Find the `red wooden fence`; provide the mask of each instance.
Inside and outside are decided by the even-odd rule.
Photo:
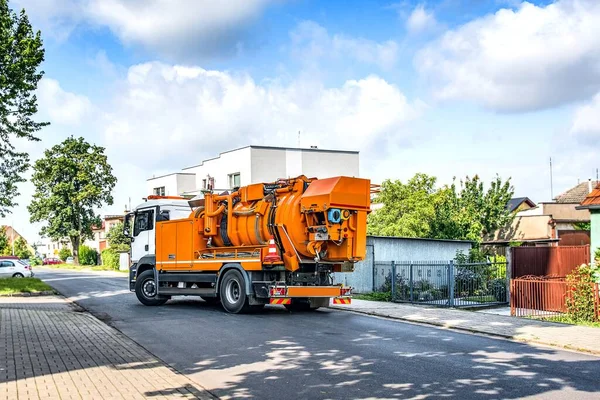
[[[519,278],[525,276],[547,276],[564,277],[574,270],[578,266],[582,264],[586,264],[590,262],[590,246],[559,246],[537,247],[512,247],[512,263],[511,278]]]

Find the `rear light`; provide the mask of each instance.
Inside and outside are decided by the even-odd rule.
[[[343,296],[347,296],[351,295],[352,291],[352,288],[350,287],[342,287],[340,290],[340,295]]]
[[[271,287],[270,290],[270,295],[271,297],[278,296],[286,296],[287,292],[286,288],[284,287]]]

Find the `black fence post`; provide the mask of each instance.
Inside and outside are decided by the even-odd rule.
[[[410,266],[409,277],[409,282],[410,298],[410,302],[413,303],[413,265],[411,262]]]
[[[395,261],[391,261],[391,270],[392,274],[391,279],[391,300],[395,302],[396,294],[396,268]]]
[[[454,268],[454,261],[450,260],[448,267],[448,276],[449,298],[449,305],[450,307],[454,307],[454,293],[455,289]]]

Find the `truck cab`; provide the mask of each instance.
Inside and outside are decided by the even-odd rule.
[[[130,237],[131,241],[130,262],[130,274],[129,287],[132,292],[135,287],[135,280],[137,273],[137,265],[143,265],[150,266],[154,268],[156,264],[155,251],[156,253],[156,232],[157,222],[186,218],[190,215],[191,209],[187,200],[179,198],[172,198],[156,196],[149,196],[146,201],[138,205],[129,213],[125,217],[124,227],[126,236]]]

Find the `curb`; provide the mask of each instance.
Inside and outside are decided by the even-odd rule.
[[[28,292],[9,294],[1,294],[0,297],[33,297],[46,296],[57,295],[57,292],[53,291],[44,291],[40,292]]]
[[[453,326],[433,321],[419,321],[402,317],[385,315],[372,312],[329,306],[329,309],[383,318],[401,321],[416,324],[426,325],[463,332],[483,335],[496,338],[505,339],[521,343],[532,343],[546,346],[595,355],[600,355],[600,351],[576,347],[577,346],[564,345],[553,343],[532,339],[528,339],[504,334],[473,329],[457,326]]]

